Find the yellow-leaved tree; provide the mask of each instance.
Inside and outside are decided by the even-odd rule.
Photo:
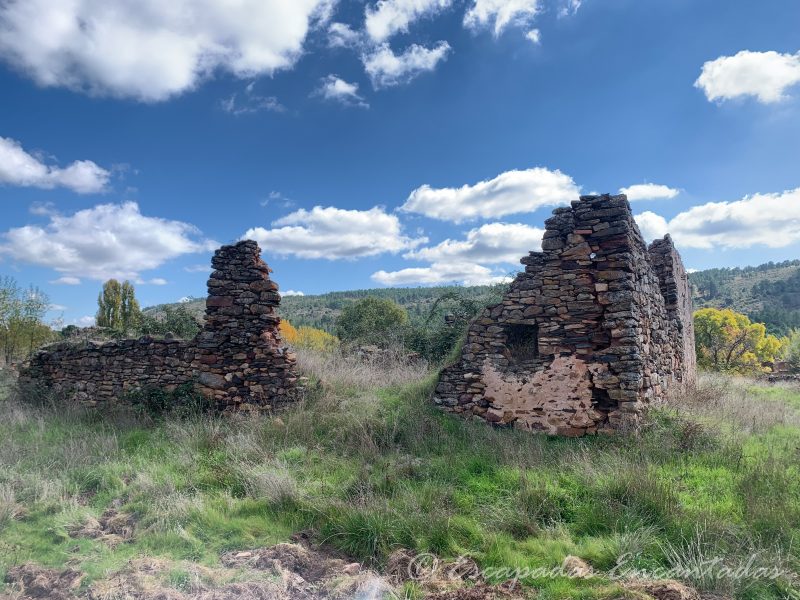
[[[331,350],[336,348],[339,344],[338,338],[322,330],[311,327],[303,326],[296,328],[288,320],[282,319],[280,325],[280,331],[283,338],[290,345],[297,348],[304,348],[322,352]]]
[[[699,366],[716,370],[740,373],[751,373],[763,370],[765,365],[774,361],[782,352],[785,341],[766,333],[765,325],[761,323],[752,323],[747,316],[729,309],[703,308],[694,313],[694,322],[697,356]]]

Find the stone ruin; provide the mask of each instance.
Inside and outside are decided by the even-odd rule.
[[[532,252],[521,260],[525,267],[510,286],[501,303],[487,308],[471,323],[459,361],[443,371],[435,393],[435,402],[446,411],[473,416],[491,423],[559,435],[576,436],[635,427],[646,404],[665,398],[669,391],[694,384],[696,373],[691,296],[686,272],[669,236],[646,245],[634,220],[626,196],[583,196],[569,207],[557,208],[547,221],[541,252]]]
[[[217,249],[212,261],[214,270],[209,279],[204,329],[192,340],[156,339],[149,337],[107,342],[90,342],[83,344],[61,343],[49,346],[33,356],[20,372],[20,379],[54,388],[88,405],[120,401],[131,391],[151,387],[173,390],[179,385],[190,384],[212,400],[219,410],[269,410],[289,403],[296,379],[294,355],[284,347],[279,332],[280,319],[275,313],[281,299],[277,284],[268,277],[271,270],[260,257],[260,250],[255,241],[244,241]]]

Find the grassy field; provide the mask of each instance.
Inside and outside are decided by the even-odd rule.
[[[636,436],[560,439],[496,429],[439,414],[428,401],[436,376],[416,366],[357,364],[344,356],[301,353],[300,361],[313,383],[303,402],[276,418],[257,416],[152,419],[123,412],[99,414],[68,407],[25,403],[7,383],[0,401],[0,578],[16,565],[31,562],[54,568],[70,567],[85,574],[80,589],[95,588],[146,557],[167,565],[163,585],[183,590],[202,568],[213,573],[225,552],[270,546],[301,530],[347,556],[382,570],[390,553],[400,547],[448,558],[469,555],[482,567],[558,567],[568,554],[584,558],[598,574],[591,579],[533,576],[521,579],[541,600],[643,598],[628,591],[612,576],[617,563],[647,572],[678,567],[695,588],[733,598],[758,600],[800,598],[789,573],[800,571],[800,389],[704,375],[695,393],[649,412],[646,426]],[[774,579],[699,567],[712,564],[734,568],[747,564],[777,568],[784,574]],[[401,591],[410,598],[423,594],[412,582]],[[226,578],[243,576],[226,570]]]

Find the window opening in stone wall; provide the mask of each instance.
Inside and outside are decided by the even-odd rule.
[[[539,358],[539,329],[537,324],[511,324],[506,326],[506,346],[509,352],[512,363],[519,365],[531,362]]]

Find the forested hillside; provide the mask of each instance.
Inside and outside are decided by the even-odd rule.
[[[784,335],[794,328],[800,328],[800,259],[776,263],[768,263],[753,267],[711,269],[690,273],[690,279],[694,292],[695,308],[711,307],[732,309],[745,314],[754,321],[767,323],[769,333]],[[405,308],[412,322],[419,322],[427,318],[437,299],[456,293],[469,300],[497,297],[497,290],[491,286],[441,286],[412,288],[389,288],[334,292],[318,295],[284,297],[281,304],[281,315],[297,326],[309,326],[332,332],[336,318],[347,303],[369,296],[389,298]],[[205,307],[205,299],[192,299],[184,304],[192,313],[201,318]],[[158,305],[146,311],[158,311]]]
[[[747,315],[754,321],[766,323],[770,333],[785,334],[791,329],[800,327],[800,259],[776,263],[767,263],[755,267],[711,269],[690,274],[690,281],[693,287],[695,308],[708,307],[729,308]]]
[[[335,321],[344,306],[348,303],[369,296],[391,299],[405,308],[411,322],[420,322],[426,319],[437,300],[455,294],[466,300],[479,300],[485,298],[499,298],[497,286],[472,286],[468,287],[450,286],[439,286],[435,287],[403,288],[388,288],[333,292],[317,295],[295,296],[286,296],[281,299],[280,315],[296,326],[309,326],[333,332]],[[205,308],[205,298],[193,299],[183,304],[198,318],[202,318]],[[147,308],[145,312],[158,311],[162,306]]]

